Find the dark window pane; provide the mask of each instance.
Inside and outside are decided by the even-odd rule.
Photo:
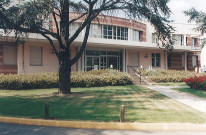
[[[108,26],[108,30],[111,30],[112,32],[112,26]]]
[[[155,66],[155,60],[156,59],[152,58],[152,66]]]
[[[92,57],[87,57],[87,66],[92,66]]]

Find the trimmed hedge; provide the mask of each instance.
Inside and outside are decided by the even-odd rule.
[[[183,82],[184,80],[185,79],[189,77],[194,76],[194,72],[187,71],[171,70],[145,70],[147,71],[142,71],[142,75],[144,76],[148,76],[149,79],[157,83],[162,82]],[[195,74],[199,76],[199,75],[203,75],[201,74]]]
[[[193,77],[186,79],[183,81],[189,86],[191,87],[189,88],[195,89],[199,89],[206,90],[206,74],[205,76]]]
[[[108,86],[129,85],[133,84],[132,80],[128,74],[124,73],[114,70],[92,70],[94,71],[84,72],[72,72],[71,75],[71,87],[93,87]],[[59,85],[58,80],[59,82],[58,73],[40,73],[38,74],[27,74],[11,75],[13,74],[5,75],[1,74],[0,77],[0,89],[23,90],[28,89],[35,89],[54,88],[58,88]]]

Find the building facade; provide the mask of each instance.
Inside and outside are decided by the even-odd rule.
[[[98,20],[93,20],[90,30],[87,46],[81,58],[72,67],[72,71],[88,71],[94,69],[106,69],[112,67],[115,69],[127,72],[130,66],[137,68],[141,66],[145,69],[159,69],[166,70],[170,69],[179,70],[188,70],[193,71],[196,66],[200,66],[200,54],[201,50],[200,47],[201,37],[199,33],[194,31],[193,29],[196,25],[182,24],[170,24],[175,27],[176,31],[172,36],[175,42],[173,52],[168,52],[163,49],[158,48],[156,44],[156,37],[154,29],[150,24],[127,19],[108,16],[103,16],[99,15]],[[28,73],[51,72],[57,72],[59,67],[57,59],[50,46],[48,41],[39,35],[30,34],[28,38],[25,39],[23,43],[16,45],[15,40],[11,37],[7,37],[0,41],[0,73]],[[84,36],[84,29],[72,45],[71,50],[71,57],[74,57],[79,50]],[[77,20],[76,22],[71,24],[69,30],[71,35],[74,33],[82,22],[82,20]],[[54,22],[51,22],[51,30],[55,32],[56,28]],[[74,18],[79,15],[76,13],[70,13],[70,19]],[[57,40],[53,42],[57,44]]]

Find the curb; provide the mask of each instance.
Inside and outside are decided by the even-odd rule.
[[[19,124],[30,125],[44,126],[59,127],[79,128],[88,129],[98,129],[117,130],[130,130],[149,131],[206,131],[206,124],[200,124],[180,123],[128,123],[108,122],[93,122],[73,121],[68,121],[52,120],[34,119],[20,118],[4,117],[0,117],[0,122],[7,123]]]

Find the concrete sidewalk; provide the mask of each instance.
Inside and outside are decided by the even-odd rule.
[[[168,86],[148,86],[149,89],[150,87],[150,89],[158,92],[177,101],[189,106],[193,108],[202,112],[206,113],[206,99],[194,96],[190,94],[188,94],[184,92],[180,92],[176,90],[172,90],[172,88],[180,88],[182,87]]]
[[[206,132],[202,132],[186,131],[144,131],[126,130],[107,130],[89,129],[82,129],[70,128],[54,127],[36,126],[26,125],[12,124],[0,123],[0,135],[205,135],[206,133]]]

